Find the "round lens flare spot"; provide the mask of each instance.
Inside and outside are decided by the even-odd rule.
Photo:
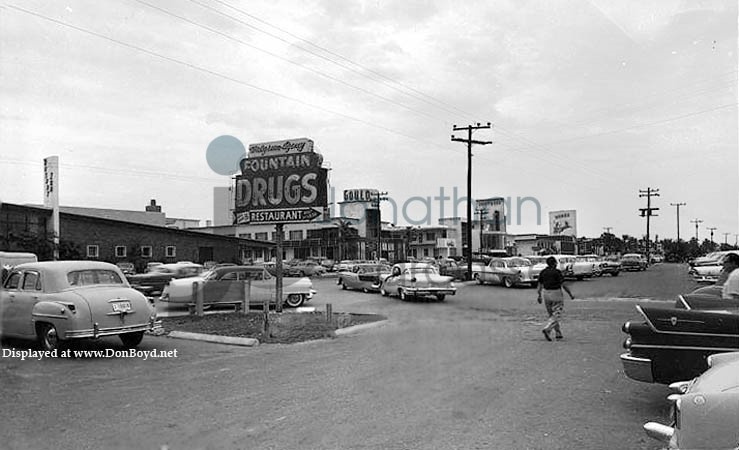
[[[246,149],[239,139],[229,135],[222,135],[211,141],[206,150],[206,159],[209,166],[213,171],[220,175],[232,176],[240,171],[240,161],[246,157]]]

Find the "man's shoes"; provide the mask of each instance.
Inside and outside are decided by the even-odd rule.
[[[546,330],[542,330],[542,332],[547,341],[552,341],[551,337],[550,336],[548,331]]]
[[[563,339],[563,335],[562,334],[558,334],[554,337],[558,340],[562,340]]]

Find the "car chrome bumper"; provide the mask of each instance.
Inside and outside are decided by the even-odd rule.
[[[714,283],[718,281],[718,276],[706,275],[699,275],[695,274],[694,273],[693,278],[695,282],[704,283]]]
[[[440,294],[449,295],[455,295],[456,291],[456,288],[417,288],[409,287],[404,289],[408,294],[415,295],[442,295]]]
[[[136,332],[146,331],[156,333],[163,331],[161,319],[157,321],[141,324],[126,326],[106,328],[99,328],[96,326],[92,329],[67,331],[65,334],[65,339],[99,338],[105,336],[111,336]]]
[[[631,356],[630,353],[624,353],[620,355],[625,374],[630,378],[636,380],[650,383],[654,382],[652,371],[652,363],[651,359]]]

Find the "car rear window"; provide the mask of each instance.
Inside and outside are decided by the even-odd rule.
[[[108,270],[80,270],[67,273],[67,280],[71,286],[103,285],[122,285],[124,284],[118,273]]]

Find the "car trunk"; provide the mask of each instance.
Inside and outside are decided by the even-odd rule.
[[[141,296],[133,296],[128,288],[114,288],[107,286],[82,288],[76,292],[87,304],[99,330],[103,331],[110,328],[119,328],[148,323],[150,315],[150,309],[145,298]],[[94,323],[90,323],[88,327],[93,328]]]

